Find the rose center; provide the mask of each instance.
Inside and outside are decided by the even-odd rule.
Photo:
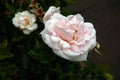
[[[72,40],[76,41],[80,36],[82,32],[82,29],[80,25],[76,24],[72,24],[71,23],[70,28],[73,32]]]
[[[30,21],[28,17],[24,16],[22,16],[21,18],[20,16],[18,23],[24,26],[24,28],[28,28],[30,24]]]
[[[30,25],[30,22],[28,18],[26,17],[24,17],[24,22],[25,28],[29,27],[27,26]]]

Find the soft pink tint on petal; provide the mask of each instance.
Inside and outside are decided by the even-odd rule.
[[[75,52],[80,52],[80,50],[78,46],[79,45],[73,44],[72,43],[70,49]]]
[[[61,48],[62,49],[70,48],[71,45],[65,41],[61,40],[61,42],[60,40],[58,44]]]
[[[76,16],[74,16],[69,22],[69,24],[79,24],[81,22],[79,21],[78,21]]]
[[[73,37],[73,34],[70,33],[65,31],[64,29],[57,27],[55,27],[55,31],[60,38],[66,41],[71,41]]]

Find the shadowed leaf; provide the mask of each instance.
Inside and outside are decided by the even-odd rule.
[[[0,60],[8,59],[9,58],[13,57],[12,53],[6,50],[7,49],[0,48]]]

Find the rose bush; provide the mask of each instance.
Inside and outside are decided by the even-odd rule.
[[[48,10],[44,16],[43,21],[45,25],[45,28],[41,33],[43,40],[48,46],[52,48],[53,52],[59,56],[68,60],[75,61],[85,61],[87,57],[88,53],[88,51],[95,47],[96,43],[96,32],[94,28],[92,23],[86,22],[84,22],[83,17],[79,14],[74,15],[70,15],[66,17],[60,14],[59,8],[57,8],[53,6],[51,6]]]
[[[15,14],[15,16],[12,20],[14,25],[19,28],[22,29],[24,34],[29,34],[33,31],[37,29],[37,27],[38,27],[36,23],[35,24],[36,19],[35,15],[30,13],[31,12],[25,11],[21,12],[19,12]]]

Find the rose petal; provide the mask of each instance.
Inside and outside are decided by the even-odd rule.
[[[28,26],[28,30],[32,31],[37,29],[38,27],[36,23],[35,23],[29,27]]]
[[[78,21],[81,22],[81,21],[84,22],[84,18],[80,15],[82,14],[77,14],[75,15]]]
[[[86,61],[88,54],[88,52],[83,52],[85,53],[75,57],[71,57],[71,59],[69,60],[74,61]]]
[[[53,52],[60,57],[61,57],[65,59],[69,59],[66,55],[65,56],[61,50],[59,50],[53,49]]]
[[[84,22],[84,26],[88,29],[89,32],[90,30],[89,35],[90,37],[91,35],[94,36],[96,35],[96,32],[94,28],[92,23],[86,22],[85,24]]]
[[[79,45],[73,44],[72,43],[70,49],[75,52],[80,52],[80,50],[78,46]]]
[[[53,16],[51,16],[52,21],[54,19],[56,19],[58,23],[56,24],[58,25],[62,28],[65,28],[65,25],[67,21],[67,18],[64,16],[58,13],[54,13]]]
[[[46,31],[50,33],[54,33],[55,32],[55,28],[54,30],[57,20],[55,19],[51,20],[47,20],[49,21],[45,22],[45,27]],[[49,26],[49,27],[48,28],[48,26]]]
[[[48,34],[44,34],[44,33],[43,31],[42,37],[45,43],[50,47],[54,49],[59,49],[59,47],[54,45],[54,44],[51,40],[49,35]]]
[[[16,26],[14,27],[19,27],[18,20],[20,16],[20,12],[19,11],[16,15],[15,13],[15,17],[12,19],[12,23]]]
[[[24,29],[23,32],[24,34],[29,35],[30,33],[30,31],[26,29]]]
[[[75,16],[73,15],[68,15],[67,18],[69,20],[70,20]]]
[[[28,17],[31,19],[31,23],[34,23],[36,20],[36,16],[32,14]]]
[[[73,34],[70,33],[65,31],[64,29],[57,27],[55,27],[55,31],[60,38],[66,41],[71,41],[73,38]]]
[[[77,52],[79,53],[73,51],[69,49],[62,49],[63,53],[68,56],[73,56],[71,57],[77,56],[84,53]]]
[[[51,36],[51,41],[57,43],[61,40],[60,38],[55,36]]]
[[[66,48],[70,48],[70,44],[69,44],[65,41],[61,41],[63,40],[59,41],[59,46],[60,44],[61,48],[65,49]]]
[[[43,18],[43,22],[45,22],[50,19],[53,14],[56,13],[60,13],[60,8],[59,7],[57,8],[53,6],[51,6],[45,14]]]

